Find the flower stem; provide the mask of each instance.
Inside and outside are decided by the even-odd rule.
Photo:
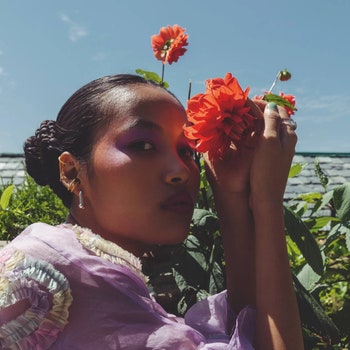
[[[271,93],[279,78],[280,74],[280,72],[278,72],[274,80],[274,81],[271,86],[269,90],[268,89],[268,93]]]
[[[191,97],[191,91],[192,83],[190,79],[189,83],[188,92],[188,101]]]
[[[161,85],[163,85],[164,79],[164,75],[165,65],[166,64],[162,63],[162,70],[161,81]]]

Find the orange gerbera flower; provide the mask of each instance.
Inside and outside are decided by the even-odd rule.
[[[173,62],[177,62],[179,57],[183,55],[187,51],[184,47],[188,45],[187,38],[188,40],[188,34],[185,34],[185,29],[176,24],[173,26],[162,27],[160,30],[160,33],[151,37],[152,47],[155,57],[163,62],[163,64],[167,63],[172,64]]]
[[[249,114],[250,108],[245,104],[248,98],[249,88],[243,91],[236,78],[233,77],[231,73],[227,73],[224,79],[220,78],[210,79],[206,81],[206,92],[203,94],[197,94],[188,101],[187,106],[187,114],[190,125],[184,126],[185,135],[191,140],[196,141],[195,148],[198,152],[208,152],[210,158],[222,157],[229,148],[233,144],[237,147],[244,142],[245,137],[251,133],[254,129],[254,125],[255,117]]]

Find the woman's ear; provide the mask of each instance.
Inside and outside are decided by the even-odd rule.
[[[80,183],[80,180],[78,176],[81,166],[75,156],[65,150],[58,158],[59,166],[60,182],[65,186],[67,190],[78,195],[79,189],[77,188]]]

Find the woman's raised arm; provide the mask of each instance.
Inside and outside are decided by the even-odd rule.
[[[211,161],[207,160],[208,175],[213,191],[219,217],[225,252],[228,298],[231,305],[237,312],[249,303],[257,309],[256,330],[256,349],[296,350],[303,349],[303,344],[299,316],[286,247],[283,208],[283,197],[297,138],[291,127],[282,122],[284,118],[289,118],[284,109],[278,110],[276,105],[270,104],[264,110],[264,126],[260,132],[252,136],[252,146],[230,151],[223,160]],[[255,115],[260,113],[254,110]],[[263,110],[264,105],[260,103]]]

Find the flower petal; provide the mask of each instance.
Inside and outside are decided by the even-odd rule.
[[[188,101],[187,106],[187,114],[190,125],[184,126],[185,134],[190,140],[196,140],[196,150],[199,152],[208,152],[210,157],[222,157],[225,152],[234,144],[237,148],[239,144],[243,144],[246,136],[254,130],[255,120],[256,118],[249,114],[250,108],[246,103],[248,98],[249,88],[243,91],[237,80],[231,73],[227,73],[224,79],[220,78],[210,79],[206,81],[206,90],[204,94],[197,94]]]

